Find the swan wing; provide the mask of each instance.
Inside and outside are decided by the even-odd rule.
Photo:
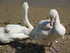
[[[38,26],[39,28],[47,30],[47,29],[51,29],[53,27],[51,26],[50,25],[50,20],[48,19],[49,20],[45,20],[39,21]]]
[[[62,36],[64,36],[66,32],[66,28],[61,24],[59,24],[55,26],[55,32]]]
[[[15,38],[19,39],[22,39],[29,38],[29,36],[24,34],[25,33],[22,33],[18,34],[10,34],[10,38],[13,39],[17,39]]]
[[[10,33],[19,33],[23,32],[23,29],[27,28],[20,25],[14,24],[9,24],[11,25],[7,25],[5,29],[7,30],[5,31],[8,31]]]
[[[12,31],[8,32],[10,33],[5,33],[5,28],[4,27],[0,27],[0,42],[4,43],[8,43],[16,40],[20,40],[25,39],[30,37],[26,34],[24,33],[16,33],[14,32],[18,30],[19,29]],[[15,29],[14,27],[13,29]],[[25,32],[26,32],[26,31],[25,30]],[[12,33],[13,32],[15,33]]]

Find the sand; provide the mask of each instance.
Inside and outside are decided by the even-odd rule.
[[[59,13],[60,17],[61,23],[66,27],[67,31],[66,33],[70,33],[70,7],[42,7],[34,6],[30,6],[28,16],[29,16],[29,20],[32,25],[35,26],[37,25],[40,20],[44,20],[48,19],[49,15],[49,10],[53,8],[57,9]],[[1,26],[6,26],[8,24],[19,24],[23,25],[22,10],[22,2],[18,1],[20,0],[16,0],[14,1],[16,2],[12,2],[15,0],[11,0],[13,1],[10,0],[10,2],[8,0],[8,2],[4,0],[0,2],[0,26],[3,27]],[[45,50],[47,53],[47,50],[44,49],[44,47],[45,46],[34,44],[38,42],[33,43],[34,41],[35,40],[30,40],[29,42],[29,38],[27,41],[26,39],[26,43],[22,43],[25,41],[21,41],[21,44],[20,42],[16,43],[14,43],[3,45],[0,46],[0,53],[6,53],[4,52],[9,53],[45,53]],[[70,51],[70,40],[69,42],[70,38],[68,37],[70,37],[68,34],[67,36],[66,34],[65,39],[60,38],[62,39],[58,40],[64,42],[67,44],[59,44],[61,43],[55,44],[57,43],[53,42],[53,45],[61,47],[61,48],[60,52],[55,52],[58,53],[69,53]],[[34,48],[37,47],[39,48]],[[29,50],[30,49],[32,50]]]

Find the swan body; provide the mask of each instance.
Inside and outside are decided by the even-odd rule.
[[[27,27],[16,24],[9,24],[11,25],[7,25],[5,28],[6,31],[7,29],[8,33],[12,33],[10,34],[14,33],[18,33],[16,34],[23,33],[24,33],[28,35],[29,33],[28,34],[29,29]]]
[[[50,26],[50,19],[46,20],[43,20],[39,21],[38,26],[40,28],[46,30],[48,30],[52,28],[52,26]]]
[[[10,24],[6,26],[5,29],[10,33],[18,33],[22,32],[23,26],[19,25],[15,24],[17,25],[13,24]]]
[[[54,18],[54,23],[52,28],[48,30],[45,30],[39,27],[35,27],[31,32],[30,34],[33,40],[34,39],[40,41],[43,43],[46,43],[51,42],[57,39],[57,38],[61,38],[60,37],[64,36],[64,35],[66,31],[65,27],[60,23],[59,16],[57,10],[53,9],[51,9],[50,12],[50,16],[51,20],[50,25],[52,22]]]
[[[17,41],[23,39],[30,37],[28,36],[23,33],[17,33],[19,34],[15,33],[11,34],[12,33],[5,33],[5,28],[4,27],[0,27],[0,42],[3,43],[8,43],[14,41],[16,40],[14,39],[19,39],[15,41]]]
[[[28,34],[31,32],[31,30],[34,27],[30,24],[29,20],[28,20],[27,13],[28,13],[28,9],[29,9],[28,3],[26,2],[24,2],[22,8],[24,10],[24,14],[23,15],[24,15],[24,20],[23,21],[26,21],[24,22],[27,25],[27,27],[26,26],[22,26],[17,24],[8,24],[8,25],[6,25],[6,27],[0,27],[0,42],[2,42],[2,43],[8,43],[13,41],[16,41],[18,39],[18,40],[21,40],[26,38],[29,38]],[[28,27],[28,28],[27,28]]]

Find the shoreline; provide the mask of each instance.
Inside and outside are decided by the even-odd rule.
[[[44,20],[48,18],[46,17],[49,17],[49,10],[53,8],[57,9],[58,13],[59,13],[61,22],[66,28],[68,33],[70,32],[70,20],[69,22],[70,14],[70,7],[47,7],[49,8],[45,7],[38,7],[34,6],[34,7],[30,5],[28,6],[30,6],[28,16],[29,16],[29,20],[32,25],[34,26],[38,25],[37,24],[40,20]],[[5,2],[1,3],[0,4],[3,4],[1,5],[0,6],[0,26],[4,26],[7,25],[3,23],[7,22],[6,23],[8,22],[14,24],[18,24],[19,22],[22,26],[23,25],[22,18],[22,4],[19,0],[15,0],[15,1],[16,2],[12,3],[14,0],[12,0],[12,2],[8,0],[7,0],[5,4]],[[10,2],[11,2],[11,3],[7,3],[7,1]],[[4,1],[5,0],[3,0],[3,1]]]

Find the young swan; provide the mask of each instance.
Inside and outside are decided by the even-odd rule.
[[[50,20],[51,18],[50,25],[52,25],[53,24],[52,28],[48,30],[45,30],[41,28],[37,27],[36,27],[32,30],[30,34],[32,38],[33,39],[37,40],[43,43],[44,45],[44,43],[48,43],[53,41],[56,40],[56,39],[61,37],[64,36],[64,35],[66,31],[65,27],[60,23],[59,15],[58,14],[57,10],[53,9],[51,9],[50,12]],[[55,47],[51,46],[49,46],[53,48]],[[54,19],[54,23],[53,22]]]

